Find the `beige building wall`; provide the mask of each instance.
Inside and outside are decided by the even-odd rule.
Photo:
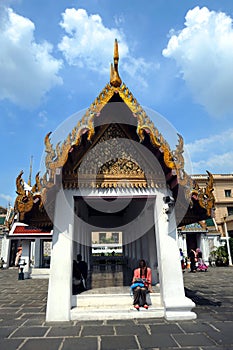
[[[100,238],[104,236],[107,240],[112,240],[116,233],[118,238],[118,241],[114,243],[123,244],[122,243],[122,232],[107,232],[107,231],[105,232],[92,232],[92,244],[97,244],[102,243]],[[115,242],[111,242],[113,243]]]

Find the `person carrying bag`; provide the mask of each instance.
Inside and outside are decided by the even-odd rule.
[[[133,290],[133,295],[134,299],[133,304],[135,309],[139,310],[141,305],[143,308],[148,309],[148,305],[147,303],[146,296],[148,292],[152,292],[152,288],[151,285],[152,279],[151,268],[147,267],[146,263],[144,259],[139,260],[139,267],[134,270],[133,280],[132,281],[131,290]]]

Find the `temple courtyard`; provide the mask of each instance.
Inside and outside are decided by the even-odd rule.
[[[72,321],[68,323],[45,323],[45,314],[48,283],[48,279],[44,278],[38,279],[18,280],[18,271],[14,269],[0,270],[0,350],[35,350],[39,349],[48,350],[70,350],[77,349],[88,350],[169,349],[226,349],[233,349],[233,267],[212,267],[206,272],[189,273],[185,271],[184,276],[185,294],[196,303],[195,311],[198,319],[187,321],[167,321],[163,317],[151,318],[138,317],[138,311],[131,310],[135,313],[135,318],[119,320],[100,320]]]

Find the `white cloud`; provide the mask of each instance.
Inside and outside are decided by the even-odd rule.
[[[213,156],[206,159],[207,160],[202,160],[195,162],[192,163],[193,169],[193,174],[202,174],[206,172],[206,170],[216,174],[223,174],[227,173],[232,174],[233,172],[232,159],[233,161],[233,152],[228,152],[220,155],[213,155]]]
[[[57,74],[62,65],[62,61],[55,59],[51,54],[53,49],[52,45],[45,41],[39,44],[35,42],[34,33],[35,27],[32,21],[15,13],[11,8],[7,8],[1,18],[0,31],[0,77],[0,99],[7,99],[16,104],[26,107],[33,107],[39,104],[42,97],[55,85],[62,84],[62,80]]]
[[[37,125],[42,128],[46,126],[48,120],[47,113],[46,111],[40,111],[38,114],[38,123]]]
[[[178,34],[171,30],[171,37],[166,48],[163,51],[163,56],[174,59],[179,67],[181,75],[191,90],[196,101],[205,107],[208,112],[214,116],[218,116],[232,114],[233,106],[233,71],[232,67],[233,57],[233,36],[232,19],[224,13],[212,11],[205,7],[201,8],[197,7],[187,12],[185,26]]]
[[[4,199],[5,200],[9,203],[12,202],[12,197],[9,195],[4,194],[0,193],[0,198]]]
[[[68,64],[80,67],[86,67],[90,70],[105,74],[109,71],[110,64],[113,59],[113,46],[115,38],[117,38],[119,43],[119,53],[121,61],[121,69],[126,71],[131,76],[137,73],[142,80],[143,75],[150,69],[151,65],[142,58],[137,59],[131,56],[123,32],[116,28],[108,28],[103,24],[102,19],[99,14],[89,15],[88,14],[85,9],[79,9],[69,8],[71,9],[66,9],[62,16],[61,26],[66,32],[58,46],[59,50],[61,50]]]
[[[233,137],[233,128],[223,132],[222,133],[210,136],[210,137],[197,140],[192,143],[185,145],[190,155],[192,161],[193,173],[203,173],[208,170],[214,173],[233,173],[233,153],[232,149]]]

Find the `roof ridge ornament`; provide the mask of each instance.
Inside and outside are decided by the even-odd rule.
[[[112,63],[111,62],[110,73],[110,85],[114,87],[120,87],[122,83],[122,81],[119,75],[118,70],[119,53],[118,52],[118,44],[117,39],[115,39],[114,48],[114,58],[113,56],[114,62],[114,67]]]

